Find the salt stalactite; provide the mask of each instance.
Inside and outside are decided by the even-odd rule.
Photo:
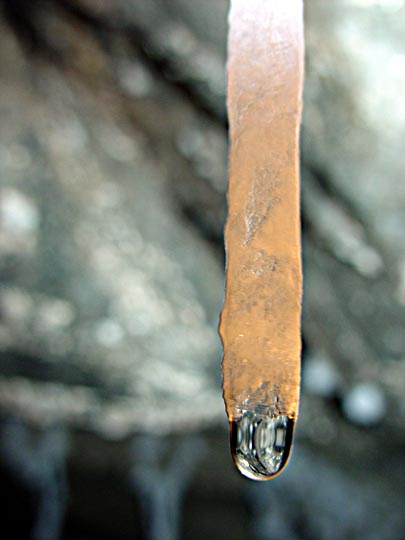
[[[230,127],[230,143],[228,200],[229,208],[225,234],[227,261],[225,301],[219,329],[224,348],[223,365],[223,391],[231,432],[231,442],[234,461],[241,472],[252,479],[267,480],[280,472],[288,459],[299,402],[301,341],[300,336],[301,293],[302,286],[299,207],[299,129],[301,117],[303,76],[303,0],[232,0],[229,20],[228,67],[228,111]]]

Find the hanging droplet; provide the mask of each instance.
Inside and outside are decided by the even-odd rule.
[[[237,420],[231,422],[231,445],[232,455],[236,466],[243,475],[254,480],[268,480],[279,474],[287,463],[292,445],[292,441],[294,426],[294,420],[285,415],[281,415],[273,417],[265,417],[250,411],[245,413]]]

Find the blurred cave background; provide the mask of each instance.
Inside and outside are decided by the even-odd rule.
[[[315,540],[399,540],[404,538],[405,356],[405,184],[404,180],[405,106],[405,2],[398,0],[306,0],[305,5],[307,59],[302,136],[302,207],[304,279],[302,401],[293,456],[285,472],[272,482],[256,484],[241,477],[232,466],[220,383],[220,344],[216,329],[223,298],[223,226],[226,214],[227,130],[225,103],[227,0],[1,0],[0,7],[0,481],[3,538],[23,540],[177,540],[188,539]]]

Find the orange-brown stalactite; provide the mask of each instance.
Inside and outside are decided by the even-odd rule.
[[[300,336],[301,292],[302,287],[299,208],[299,128],[301,116],[303,76],[303,29],[301,0],[232,0],[229,20],[228,67],[228,111],[230,127],[230,145],[228,199],[229,209],[225,233],[227,260],[225,304],[221,315],[220,332],[224,347],[223,368],[223,389],[227,413],[233,432],[234,445],[243,444],[244,431],[263,433],[252,458],[274,437],[291,441],[293,425],[298,413],[299,398],[301,341]],[[256,466],[240,465],[234,450],[234,460],[245,475],[265,480],[280,471],[286,460],[286,455],[256,475],[262,464]]]

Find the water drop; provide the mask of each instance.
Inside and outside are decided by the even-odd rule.
[[[292,439],[294,427],[294,420],[285,415],[280,415],[273,417],[261,415],[247,410],[239,419],[230,422],[231,436],[231,447],[234,463],[243,475],[254,480],[268,480],[279,474],[287,463],[292,445]]]

